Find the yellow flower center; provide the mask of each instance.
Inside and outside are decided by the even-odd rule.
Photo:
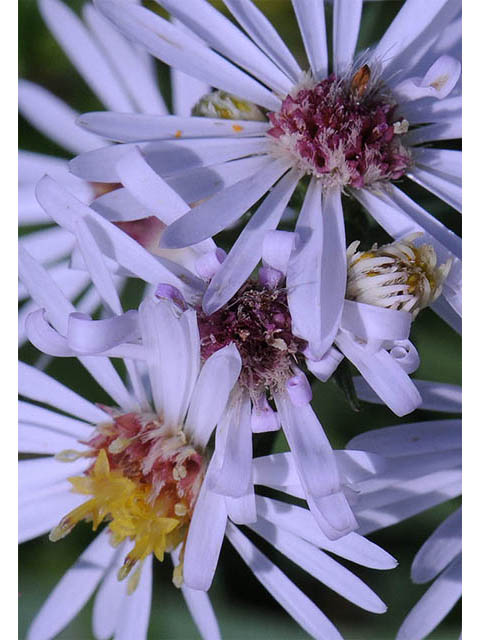
[[[187,443],[183,431],[167,429],[155,418],[127,414],[116,418],[114,423],[99,425],[95,436],[87,443],[94,449],[86,452],[87,456],[96,456],[95,462],[84,475],[69,478],[73,492],[90,497],[84,503],[66,515],[50,534],[50,540],[56,541],[66,536],[82,520],[91,522],[94,532],[103,521],[107,521],[112,545],[117,546],[128,539],[134,542],[132,550],[128,553],[118,574],[118,579],[123,580],[137,567],[128,584],[129,594],[137,587],[143,561],[152,553],[162,562],[166,551],[171,551],[185,541],[195,502],[204,474],[205,466],[203,458]],[[174,571],[173,581],[179,587],[182,582],[182,565]],[[69,453],[56,456],[61,460],[71,460],[73,456]]]

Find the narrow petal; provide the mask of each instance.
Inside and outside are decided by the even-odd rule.
[[[275,525],[304,539],[316,546],[334,553],[339,556],[363,566],[380,569],[389,569],[395,567],[397,564],[393,557],[374,543],[354,532],[348,534],[337,540],[331,540],[321,531],[309,510],[304,508],[260,496],[256,496],[257,511],[258,515],[270,521]]]
[[[407,312],[378,307],[368,304],[361,303],[349,300],[345,300],[341,323],[341,328],[351,332],[356,336],[365,340],[380,341],[398,341],[407,340],[409,336],[412,319],[411,314]]]
[[[326,195],[322,211],[322,190],[319,182],[312,179],[296,227],[296,240],[287,271],[288,300],[292,315],[293,332],[309,342],[309,351],[314,359],[320,359],[331,345],[339,326],[344,300],[346,281],[345,239],[342,207],[339,192]]]
[[[169,224],[189,210],[189,206],[148,164],[139,149],[135,147],[126,153],[119,161],[116,166],[119,178],[128,191],[149,210],[149,215],[155,215],[166,224]]]
[[[93,33],[99,46],[111,65],[121,84],[125,86],[128,96],[135,108],[144,113],[152,113],[163,115],[169,113],[159,89],[155,76],[151,71],[150,66],[132,45],[91,5],[87,4],[83,8],[83,13],[85,20]]]
[[[170,23],[154,13],[134,4],[109,0],[97,0],[97,6],[127,37],[143,45],[153,55],[169,65],[197,78],[206,83],[247,99],[270,110],[276,110],[280,105],[279,99],[252,78],[204,45]]]
[[[152,565],[153,559],[151,553],[146,559],[143,565],[139,583],[134,592],[126,597],[124,605],[121,609],[115,632],[115,640],[130,640],[133,638],[140,640],[146,640],[148,631],[152,594]]]
[[[61,100],[42,87],[23,79],[19,83],[18,101],[20,111],[28,121],[48,138],[54,141],[62,147],[73,153],[82,153],[105,145],[106,143],[103,139],[89,132],[83,130],[76,125],[77,113]]]
[[[453,607],[460,597],[462,592],[461,573],[461,559],[459,558],[451,564],[431,586],[407,616],[397,634],[396,640],[422,640],[435,628]]]
[[[277,65],[290,79],[293,83],[297,82],[301,74],[301,69],[289,50],[272,25],[261,11],[255,6],[251,0],[224,0],[224,2],[237,21],[253,40]]]
[[[356,513],[359,524],[359,533],[366,535],[379,529],[387,527],[402,521],[414,515],[462,494],[461,469],[451,469],[435,473],[428,476],[406,482],[397,490],[385,489],[385,499],[377,502],[385,502],[376,508],[366,509]],[[388,504],[388,509],[384,508]]]
[[[30,365],[20,362],[19,365],[19,393],[26,397],[55,407],[69,414],[92,423],[104,422],[109,420],[109,416],[99,408],[63,385],[43,372]]]
[[[116,171],[116,165],[119,159],[136,145],[141,149],[152,168],[163,177],[169,176],[195,168],[209,166],[255,154],[261,154],[266,152],[268,142],[265,137],[229,138],[227,142],[222,138],[209,138],[177,139],[169,141],[136,143],[126,143],[122,145],[112,145],[82,154],[72,160],[69,165],[73,174],[89,181],[118,183],[119,177]]]
[[[117,575],[118,571],[121,567],[127,554],[127,544],[123,543],[117,550],[114,558],[95,596],[92,617],[92,629],[96,640],[108,640],[114,635],[122,608],[126,606],[127,590],[127,581],[120,582]]]
[[[186,432],[190,434],[197,445],[202,448],[206,446],[212,432],[225,409],[230,393],[236,382],[241,370],[241,359],[235,344],[231,343],[210,356],[202,368],[193,392],[185,425]]]
[[[215,452],[211,462],[209,477],[209,488],[220,494],[236,498],[243,496],[248,490],[251,483],[252,467],[252,435],[250,423],[251,417],[251,402],[248,393],[243,391],[230,400],[229,404],[218,425]]]
[[[189,0],[188,8],[172,0],[157,0],[157,2],[194,32],[207,44],[230,60],[242,67],[269,87],[280,94],[287,94],[291,86],[291,82],[279,68],[240,30],[229,20],[204,0]]]
[[[328,619],[291,581],[232,524],[228,523],[227,534],[229,540],[256,577],[261,583],[279,603],[307,633],[320,640],[341,640],[341,635]]]
[[[68,417],[56,412],[22,401],[18,401],[18,416],[20,420],[62,433],[77,440],[88,440],[91,436],[92,429],[91,425],[85,422]]]
[[[382,613],[386,612],[386,606],[367,585],[340,564],[325,553],[301,538],[283,530],[279,530],[264,519],[259,519],[257,523],[249,525],[251,529],[261,536],[292,561],[322,583],[356,605],[374,613]]]
[[[407,374],[389,353],[384,349],[374,352],[369,352],[365,345],[357,342],[352,335],[341,330],[336,337],[336,345],[357,368],[368,383],[396,415],[402,416],[408,414],[419,406],[421,402],[421,396]]]
[[[235,221],[262,197],[269,189],[288,169],[288,163],[283,160],[273,160],[267,156],[264,167],[255,174],[225,189],[207,201],[197,206],[169,226],[162,237],[161,246],[168,248],[176,248],[189,246],[216,234]]]
[[[84,606],[108,568],[115,553],[115,549],[110,545],[107,531],[104,531],[94,540],[71,568],[64,575],[48,598],[35,618],[28,632],[28,640],[47,640],[53,637],[63,629]]]
[[[37,196],[42,205],[56,221],[75,234],[75,220],[85,218],[100,250],[105,257],[112,258],[128,270],[145,280],[153,283],[166,282],[175,286],[181,290],[185,288],[185,279],[181,279],[172,273],[171,269],[164,266],[161,261],[146,251],[134,240],[114,225],[90,208],[83,204],[50,178],[46,176],[37,184]],[[185,270],[180,267],[180,271],[191,284],[201,286],[197,278],[189,279],[188,272],[183,274]]]
[[[291,170],[276,184],[255,213],[246,224],[216,275],[212,279],[203,299],[203,307],[206,313],[211,314],[225,304],[236,292],[249,276],[261,258],[264,240],[268,232],[276,228],[300,177],[297,171]]]
[[[334,73],[338,74],[346,71],[351,65],[355,52],[360,26],[363,0],[335,0],[334,5],[333,32],[333,61]]]
[[[424,11],[419,12],[416,0],[407,0],[402,7],[374,50],[375,57],[381,59],[385,67],[386,67],[413,42],[422,35],[422,32],[426,29],[441,10],[448,0],[433,0],[426,6]]]
[[[76,439],[61,433],[33,424],[20,421],[18,427],[18,451],[22,453],[53,454],[65,449],[74,449],[78,442]]]
[[[360,449],[381,455],[392,457],[428,453],[434,451],[447,451],[453,449],[461,449],[462,443],[461,420],[429,420],[425,422],[417,422],[367,431],[353,438],[347,445],[347,449]]]
[[[407,174],[408,177],[433,193],[460,212],[462,211],[462,190],[461,185],[451,181],[430,171],[417,166],[410,170]]]
[[[42,535],[48,532],[59,523],[62,518],[85,501],[85,496],[81,496],[70,491],[71,483],[63,482],[47,488],[32,495],[32,499],[27,503],[20,503],[19,508],[18,531],[18,542],[22,543]],[[41,510],[39,510],[39,504],[41,504]]]
[[[76,15],[68,7],[58,0],[41,0],[39,4],[42,15],[49,28],[75,67],[98,97],[108,109],[124,111],[134,111],[134,107],[123,85],[115,74],[108,60],[91,35]]]
[[[184,583],[186,587],[203,591],[208,591],[214,576],[225,532],[227,517],[224,497],[214,492],[208,490],[208,471],[198,497],[189,529],[185,547],[184,566]]]
[[[172,140],[180,138],[213,137],[239,137],[263,134],[272,126],[268,123],[251,121],[222,119],[187,116],[165,115],[160,116],[134,113],[116,113],[108,110],[107,112],[93,112],[82,114],[77,120],[78,125],[107,139],[119,142],[130,142],[154,140]]]
[[[423,380],[415,379],[414,384],[418,389],[422,397],[422,402],[419,408],[431,411],[441,411],[449,413],[460,413],[462,409],[462,396],[461,387],[447,383],[433,382]],[[381,400],[361,377],[355,377],[354,382],[356,391],[359,398],[368,402],[380,403]]]
[[[191,615],[203,640],[221,640],[220,632],[214,611],[209,596],[203,591],[196,590],[182,585],[182,593]],[[178,547],[172,553],[173,564],[177,567],[179,560],[179,552]]]
[[[316,0],[314,3],[309,0],[292,0],[293,5],[305,48],[313,75],[319,81],[327,75],[328,67],[328,60],[327,41],[323,0]]]
[[[356,527],[355,519],[348,504],[341,495],[340,480],[333,452],[322,427],[309,404],[298,407],[293,406],[286,393],[280,394],[276,393],[274,397],[282,425],[294,457],[301,482],[306,494],[310,507],[314,509],[315,515],[319,520],[319,525],[328,537],[336,538],[346,534]]]
[[[425,542],[417,553],[412,564],[411,574],[413,582],[418,583],[424,583],[430,581],[440,573],[455,557],[461,553],[462,543],[461,537],[462,525],[462,512],[460,507],[440,524],[434,532]]]
[[[157,301],[146,298],[139,308],[139,318],[142,337],[142,343],[147,352],[147,362],[153,397],[156,410],[163,415],[166,423],[172,425],[178,425],[182,418],[183,401],[185,397],[191,356],[189,343],[187,341],[172,303],[166,300]]]

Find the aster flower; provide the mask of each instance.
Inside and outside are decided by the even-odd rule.
[[[200,168],[219,171],[223,184],[205,188],[210,198],[171,224],[161,240],[165,247],[185,247],[215,235],[238,218],[273,187],[243,233],[248,234],[261,220],[259,238],[278,224],[277,203],[288,191],[292,192],[303,174],[311,175],[310,192],[297,225],[307,227],[320,259],[314,263],[299,257],[304,277],[305,296],[311,297],[320,280],[320,304],[308,333],[302,334],[317,358],[323,357],[337,332],[342,312],[346,275],[345,244],[341,192],[348,189],[395,239],[420,230],[438,252],[450,251],[457,259],[449,276],[456,285],[459,275],[460,240],[391,182],[405,174],[452,203],[458,203],[459,153],[447,150],[419,148],[424,143],[458,137],[460,122],[457,82],[461,71],[457,56],[460,31],[459,5],[455,0],[431,3],[419,13],[417,0],[406,2],[376,47],[354,60],[362,3],[337,1],[334,5],[333,74],[329,75],[323,3],[295,0],[293,4],[311,68],[304,74],[273,27],[252,2],[225,1],[229,9],[249,37],[203,0],[190,1],[187,9],[175,1],[161,0],[157,2],[204,40],[201,44],[150,10],[117,0],[97,0],[97,7],[126,35],[168,64],[231,94],[236,102],[246,101],[247,108],[227,109],[228,117],[250,113],[257,107],[268,115],[269,122],[246,119],[155,117],[114,113],[97,113],[82,115],[79,122],[87,129],[124,144],[81,155],[71,163],[72,172],[88,180],[115,182],[119,179],[117,165],[136,142],[156,174],[180,177]],[[211,282],[203,302],[205,312],[212,313],[228,302],[227,289],[240,287],[261,255],[260,242],[249,251],[248,259],[235,247],[246,239],[241,233],[231,253]],[[203,100],[208,114],[221,107],[217,93]],[[444,315],[459,311],[458,299],[448,298],[447,308],[438,309]],[[322,280],[320,271],[330,275]]]
[[[369,611],[382,612],[386,607],[365,584],[319,549],[323,549],[373,568],[392,568],[396,561],[374,544],[352,532],[340,540],[331,541],[319,530],[309,510],[250,493],[245,499],[227,498],[216,491],[214,479],[219,466],[232,462],[217,446],[212,456],[207,446],[212,430],[228,418],[223,410],[240,372],[240,357],[234,343],[219,350],[200,367],[200,338],[193,309],[179,314],[171,301],[146,298],[139,310],[141,344],[121,344],[98,356],[79,356],[79,360],[111,397],[116,407],[94,405],[46,374],[22,363],[20,370],[20,393],[29,401],[21,402],[20,452],[51,456],[20,461],[20,536],[23,541],[51,530],[50,540],[59,541],[83,520],[91,521],[94,531],[105,521],[107,525],[58,584],[32,624],[29,639],[52,638],[73,618],[100,584],[94,605],[93,622],[95,637],[130,637],[146,637],[150,603],[152,554],[162,561],[165,553],[171,553],[175,567],[172,580],[182,591],[203,638],[220,638],[216,620],[205,592],[210,587],[225,534],[258,579],[312,637],[340,639],[340,634],[319,609],[233,524],[245,524],[312,575]],[[66,324],[82,320],[40,264],[21,251],[21,271],[26,285],[38,305],[44,303],[52,326],[46,330],[59,355],[68,355],[73,350],[62,336]],[[256,459],[249,483],[275,487],[281,478],[297,486],[300,482],[288,453]],[[367,454],[337,453],[342,484],[349,485],[371,475],[376,467]],[[119,327],[129,338],[137,329],[120,316],[99,321],[108,324],[107,333],[115,333]],[[123,358],[131,383],[125,385],[106,356]],[[100,290],[106,298],[109,289],[104,285]]]
[[[268,255],[268,266],[261,270],[258,280],[250,279],[225,307],[210,315],[205,314],[201,306],[205,288],[226,255],[217,249],[204,253],[196,262],[196,274],[176,265],[166,283],[161,276],[160,269],[152,270],[151,262],[156,265],[154,258],[130,238],[107,223],[91,209],[76,199],[47,176],[38,184],[37,193],[39,201],[56,222],[77,236],[79,225],[84,231],[82,251],[90,259],[86,266],[100,291],[111,289],[107,273],[102,274],[98,267],[104,260],[113,261],[113,268],[126,267],[131,274],[151,283],[157,277],[157,296],[173,301],[180,311],[195,308],[201,340],[201,357],[205,362],[220,349],[232,343],[236,344],[241,356],[242,368],[238,382],[228,404],[224,422],[217,432],[217,450],[231,460],[230,465],[219,465],[215,481],[218,490],[231,497],[246,499],[252,489],[249,483],[252,461],[252,433],[279,429],[280,423],[285,432],[298,467],[309,506],[324,533],[332,539],[344,535],[356,527],[356,522],[344,493],[331,447],[321,425],[310,406],[312,392],[306,377],[299,367],[306,344],[293,333],[284,282],[286,263],[291,234],[285,232],[285,251],[277,250],[277,242],[265,244]],[[137,340],[134,311],[122,315],[118,305],[113,306],[110,301],[109,307],[117,315],[112,320],[119,329],[112,332],[111,325],[76,316],[60,328],[61,340],[52,334],[47,322],[40,313],[29,318],[28,334],[32,342],[41,350],[52,355],[71,355],[104,351],[125,341]],[[27,271],[21,267],[21,276],[31,289],[36,285]],[[278,417],[268,402],[271,397],[279,413]],[[47,308],[48,299],[43,297],[43,307]],[[102,224],[101,232],[96,226]]]
[[[402,425],[369,431],[354,438],[346,447],[388,457],[393,461],[384,477],[379,473],[377,486],[366,483],[367,492],[360,491],[356,509],[362,511],[361,502],[367,510],[358,515],[361,532],[365,534],[400,521],[461,494],[461,423],[459,419],[441,419]],[[435,580],[405,619],[398,632],[397,640],[421,640],[431,633],[461,597],[461,508],[457,508],[441,523],[424,543],[415,556],[411,569],[411,581],[422,584]],[[461,388],[454,385],[417,380],[423,399],[421,408],[454,414],[461,412]],[[377,403],[378,399],[362,382],[358,380],[356,386],[360,398]]]
[[[76,69],[105,108],[130,113],[169,114],[158,87],[152,58],[144,51],[132,44],[88,2],[84,4],[81,19],[59,0],[39,0],[39,9],[46,24]],[[19,109],[23,116],[44,135],[54,141],[72,155],[103,147],[109,143],[106,139],[86,131],[76,124],[78,113],[46,89],[22,78],[19,83]],[[102,195],[109,194],[119,186],[82,180],[70,174],[67,159],[33,152],[19,150],[19,225],[43,225],[51,222],[35,199],[35,185],[47,172],[82,201],[97,206],[96,202]],[[70,234],[57,226],[37,229],[23,236],[24,246],[34,257],[45,265],[69,299],[76,299],[81,295],[80,311],[91,314],[101,303],[94,289],[88,287],[89,279],[85,272],[67,268],[76,241]],[[172,96],[174,111],[180,115],[189,112],[200,96],[207,90],[209,86],[172,69]],[[19,341],[25,341],[24,320],[35,307],[24,287],[20,284],[19,299],[25,302],[19,314]],[[130,202],[128,221],[148,215],[134,202]],[[108,200],[100,201],[97,208],[108,218]],[[151,218],[150,225],[161,229],[161,223]],[[113,199],[122,199],[123,192],[110,194]],[[118,277],[116,285],[119,289],[123,286],[124,278]]]
[[[452,260],[438,266],[436,253],[431,245],[422,243],[421,234],[416,234],[400,241],[379,247],[375,244],[369,251],[357,251],[359,241],[352,243],[347,251],[347,279],[346,298],[340,325],[332,347],[321,360],[310,359],[307,366],[320,380],[325,381],[333,372],[344,355],[354,364],[368,383],[396,415],[403,416],[420,406],[421,397],[409,375],[418,368],[420,361],[417,351],[409,339],[410,326],[420,310],[430,305],[441,295],[444,282],[448,276]]]

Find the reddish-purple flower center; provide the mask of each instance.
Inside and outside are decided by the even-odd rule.
[[[411,162],[410,152],[401,144],[401,138],[408,128],[408,123],[396,114],[397,105],[386,93],[369,86],[370,70],[365,64],[350,80],[339,80],[334,74],[310,88],[301,88],[284,99],[279,111],[268,115],[272,126],[268,133],[274,139],[276,150],[281,153],[286,151],[304,171],[323,180],[325,186],[350,186],[359,188],[383,181],[401,178]]]
[[[296,359],[307,345],[305,341],[293,335],[285,288],[269,288],[249,279],[229,303],[211,315],[207,315],[199,308],[197,313],[201,344],[201,359],[205,360],[218,350],[232,342],[236,344],[242,359],[242,369],[239,380],[241,384],[249,389],[253,396],[264,392],[266,388],[276,389],[283,385],[291,375],[292,358]]]

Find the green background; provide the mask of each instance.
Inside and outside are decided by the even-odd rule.
[[[314,580],[278,553],[256,540],[260,548],[285,571],[334,622],[347,640],[392,640],[404,617],[426,589],[425,585],[413,585],[409,579],[409,569],[416,551],[428,535],[459,503],[455,500],[370,537],[397,558],[399,566],[395,571],[383,572],[358,568],[352,564],[351,569],[366,581],[388,605],[389,611],[381,616],[364,612]],[[308,637],[260,585],[226,541],[210,593],[224,638],[228,640],[267,638],[291,640]],[[45,86],[80,112],[103,108],[68,60],[43,23],[34,0],[19,0],[19,75]],[[47,595],[92,537],[86,525],[79,525],[67,538],[54,544],[44,536],[21,546],[19,565],[19,637],[24,638],[29,625]],[[448,416],[417,410],[406,419],[397,418],[386,407],[363,405],[355,413],[334,381],[323,384],[317,381],[314,385],[314,407],[334,447],[341,448],[356,434],[371,428]],[[414,323],[411,337],[421,356],[421,365],[414,377],[460,384],[460,338],[430,311],[425,309]],[[155,579],[149,636],[151,640],[199,638],[181,595],[171,583],[171,567],[168,560],[162,565],[155,561]],[[257,4],[273,22],[303,68],[308,67],[289,0],[259,0]],[[378,39],[399,9],[402,1],[365,2],[359,44],[360,50],[370,46]],[[50,363],[47,371],[92,400],[109,402],[106,396],[74,360],[66,359]],[[387,237],[356,203],[346,200],[347,242],[359,239],[386,241]],[[460,215],[419,187],[413,186],[405,190],[456,232],[460,234]],[[66,153],[20,118],[20,148],[68,157]],[[87,640],[93,637],[90,627],[91,602],[58,637],[71,640]],[[458,604],[445,620],[429,638],[439,640],[458,638],[460,630],[460,607]],[[137,283],[130,283],[125,300],[126,308],[133,307],[142,295]],[[168,69],[159,63],[158,72],[164,96],[169,100]],[[257,454],[267,453],[272,443],[268,437],[254,436]],[[39,355],[32,346],[21,349],[21,359],[34,363]],[[234,241],[235,232],[226,232],[215,239],[227,250]],[[275,451],[285,450],[286,443],[280,434],[273,444]],[[77,11],[84,3],[79,0],[70,0],[67,4]],[[331,7],[327,6],[327,24],[331,25]]]

